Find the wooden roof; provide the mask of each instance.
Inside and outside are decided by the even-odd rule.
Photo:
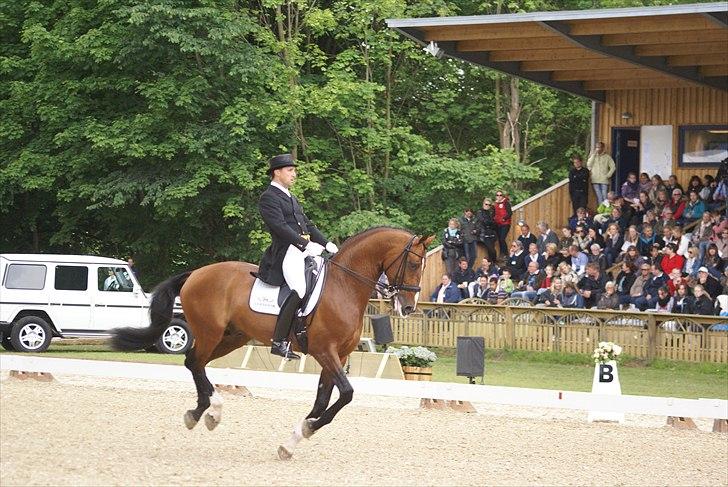
[[[434,42],[447,55],[598,101],[604,101],[606,90],[639,89],[704,86],[728,91],[728,2],[716,3],[630,8],[454,17],[389,19],[387,25],[424,45]]]

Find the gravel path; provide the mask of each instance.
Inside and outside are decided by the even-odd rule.
[[[485,415],[419,410],[416,401],[360,397],[310,440],[303,441],[290,462],[277,460],[276,448],[289,434],[294,423],[308,413],[314,395],[255,389],[251,398],[224,393],[223,423],[211,433],[201,424],[190,432],[182,425],[182,414],[196,403],[192,384],[63,377],[51,384],[2,378],[0,382],[0,486],[29,485],[403,485],[728,485],[728,435],[629,425],[589,424],[578,416],[550,415],[529,418],[529,413],[490,409]]]

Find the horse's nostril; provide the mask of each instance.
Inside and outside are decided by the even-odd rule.
[[[409,314],[413,312],[414,311],[414,307],[409,305],[404,307],[403,308],[403,313],[405,314]]]

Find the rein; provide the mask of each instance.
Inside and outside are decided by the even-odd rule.
[[[395,275],[393,284],[386,285],[378,280],[374,280],[360,274],[355,271],[332,260],[332,257],[326,257],[324,261],[337,267],[353,277],[363,282],[371,285],[386,299],[390,299],[396,296],[399,292],[404,291],[419,293],[422,289],[418,286],[413,286],[404,284],[404,278],[407,254],[412,254],[418,257],[424,261],[424,257],[411,249],[414,240],[417,236],[413,236],[395,260],[390,263],[386,268],[382,265],[380,268],[380,276],[382,272],[386,273],[395,263],[399,261],[399,266]]]

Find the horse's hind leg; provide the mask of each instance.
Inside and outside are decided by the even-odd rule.
[[[184,421],[187,428],[192,429],[199,421],[202,415],[210,406],[212,402],[217,410],[221,410],[222,404],[222,400],[214,390],[213,386],[207,377],[205,370],[205,366],[209,361],[212,353],[219,343],[223,333],[223,327],[219,327],[219,333],[208,328],[206,334],[196,335],[194,346],[187,352],[185,360],[185,365],[190,371],[194,380],[198,396],[197,408],[185,412]],[[198,326],[195,332],[201,329]]]

